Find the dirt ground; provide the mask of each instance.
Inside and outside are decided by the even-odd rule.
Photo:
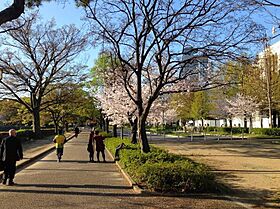
[[[197,142],[191,142],[186,139],[179,139],[165,138],[165,140],[155,137],[151,142],[157,145],[165,148],[174,153],[186,156],[194,160],[210,166],[213,171],[218,175],[218,179],[224,183],[228,187],[233,190],[234,193],[230,192],[230,196],[238,201],[242,202],[253,208],[280,208],[280,140],[263,139],[263,140],[252,139],[244,140],[211,140],[207,141],[201,140]]]

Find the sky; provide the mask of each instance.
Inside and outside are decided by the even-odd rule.
[[[75,24],[78,28],[82,29],[85,23],[82,19],[84,15],[84,12],[82,8],[77,8],[74,2],[75,1],[69,1],[69,3],[65,4],[54,2],[56,1],[52,1],[50,2],[45,2],[38,8],[39,12],[43,19],[47,21],[53,18],[54,18],[58,26],[60,26],[68,24]],[[84,52],[84,60],[83,60],[87,66],[92,67],[94,63],[94,61],[97,57],[99,51],[97,47],[92,47],[90,46],[88,50]]]
[[[83,28],[84,21],[81,20],[84,14],[83,8],[77,8],[75,5],[74,0],[67,1],[67,3],[58,3],[59,1],[44,2],[38,9],[43,19],[47,21],[53,18],[55,19],[58,26],[61,26],[67,24],[75,24],[79,28]],[[271,33],[273,25],[271,19],[267,13],[259,13],[254,15],[257,22],[264,24],[266,27],[266,32],[268,36],[272,35]],[[84,54],[82,62],[92,68],[94,61],[97,57],[99,51],[97,47],[92,47],[87,50]],[[14,1],[11,0],[3,0],[0,5],[0,9],[2,9],[9,5]],[[274,14],[279,14],[280,8],[276,9],[270,9],[270,12]],[[270,40],[270,45],[280,40],[280,38]],[[280,28],[278,27],[276,32],[280,33]]]
[[[84,12],[82,8],[77,8],[74,2],[74,0],[71,0],[67,3],[59,3],[55,1],[47,2],[43,2],[43,3],[39,8],[38,6],[39,13],[42,18],[43,21],[47,21],[52,19],[53,18],[54,18],[56,22],[58,27],[68,24],[75,24],[78,28],[82,29],[83,27],[84,21],[80,20],[83,18]],[[84,52],[80,59],[85,64],[89,67],[91,68],[94,64],[94,60],[97,58],[99,50],[98,47],[92,48],[94,47],[89,47],[89,49]],[[6,1],[1,1],[0,6],[0,10],[4,9],[6,6],[11,4],[12,0],[4,0]]]

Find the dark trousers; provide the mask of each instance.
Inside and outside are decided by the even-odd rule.
[[[4,161],[4,170],[3,179],[5,182],[8,178],[10,180],[8,181],[13,181],[14,177],[15,177],[16,167],[16,161]]]
[[[104,162],[105,160],[105,151],[103,150],[99,150],[101,151],[97,151],[97,157],[98,163],[100,161],[99,158],[100,152],[101,152],[103,159]]]
[[[57,156],[61,157],[63,154],[63,147],[61,148],[56,148]]]
[[[94,152],[89,152],[89,159],[91,162],[94,161]]]

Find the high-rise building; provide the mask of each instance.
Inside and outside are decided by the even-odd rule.
[[[182,59],[184,71],[184,74],[188,75],[188,79],[192,82],[198,82],[205,81],[206,77],[207,78],[209,71],[209,67],[210,65],[208,57],[205,56],[204,57],[202,53],[190,46],[184,48]]]

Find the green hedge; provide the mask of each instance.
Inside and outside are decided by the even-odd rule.
[[[16,131],[17,133],[17,137],[23,141],[27,141],[33,139],[34,139],[34,134],[32,130],[22,129],[20,129]],[[42,136],[50,136],[55,134],[55,133],[54,129],[42,129],[41,132]],[[5,132],[1,132],[0,135],[0,139],[1,139],[8,136],[8,132],[6,130]]]
[[[221,132],[229,134],[231,134],[231,130],[233,134],[236,134],[249,133],[249,128],[237,127],[231,127],[233,128],[227,127],[207,127],[206,130],[206,132]]]
[[[167,152],[158,148],[151,147],[151,152],[146,154],[142,153],[141,152],[139,145],[130,144],[129,139],[122,140],[119,138],[108,138],[106,141],[107,148],[113,153],[115,152],[115,147],[123,142],[127,145],[124,150],[123,148],[120,153],[120,163],[123,167],[135,181],[138,184],[150,190],[162,192],[207,192],[216,190],[216,182],[213,174],[207,166],[194,162],[189,159],[176,155]]]
[[[106,138],[108,138],[112,137],[112,134],[110,133],[104,132],[100,132],[99,134]]]
[[[250,134],[260,135],[275,136],[280,136],[280,128],[252,128],[250,132]],[[229,127],[207,127],[206,130],[206,132],[220,132],[224,133],[229,134],[231,133],[231,128]],[[243,130],[243,133],[249,133],[249,128],[235,127],[232,128],[232,133],[234,134],[241,134]]]
[[[280,128],[252,128],[251,131],[252,134],[261,135],[276,136],[280,136]]]

